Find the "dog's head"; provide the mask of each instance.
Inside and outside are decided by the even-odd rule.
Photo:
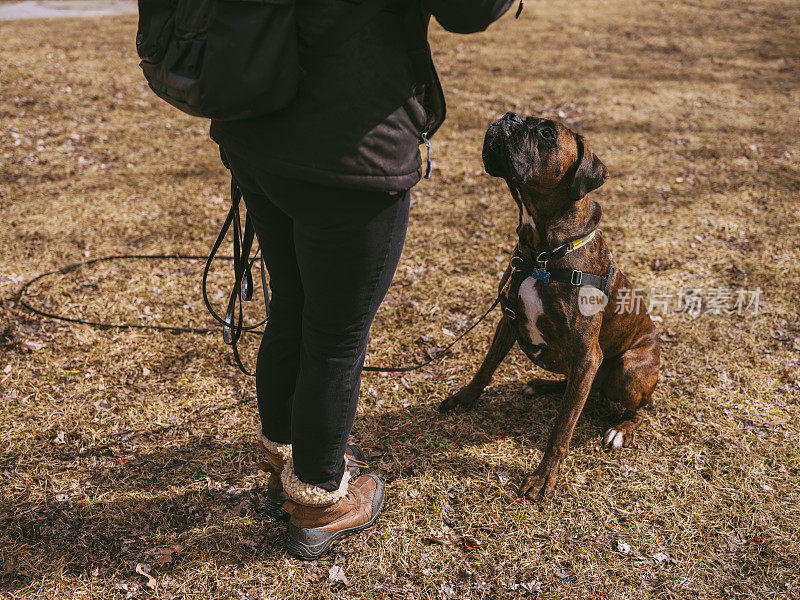
[[[604,183],[608,176],[607,167],[594,155],[586,140],[557,121],[532,116],[523,119],[514,113],[509,112],[489,127],[484,140],[483,159],[486,170],[490,175],[506,179],[509,183],[537,194],[556,194],[572,201],[579,200]]]

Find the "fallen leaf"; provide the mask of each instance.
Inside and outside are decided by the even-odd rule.
[[[161,564],[166,564],[172,562],[173,558],[173,554],[179,553],[181,548],[180,546],[175,546],[173,547],[167,547],[158,549],[156,556],[156,560]]]
[[[155,589],[157,585],[157,580],[153,576],[149,574],[149,566],[142,563],[137,563],[135,570],[136,572],[146,578],[147,581],[146,586],[152,589]]]
[[[676,335],[674,331],[670,329],[665,330],[667,331],[661,331],[659,334],[659,340],[664,343],[673,344],[671,343],[676,343]]]
[[[432,531],[429,535],[423,538],[423,541],[430,542],[442,545],[449,546],[453,543],[451,538],[446,534]]]
[[[333,565],[329,570],[328,581],[332,583],[340,583],[345,586],[349,586],[350,583],[343,569],[338,565]]]
[[[102,398],[94,402],[95,407],[100,410],[108,410],[112,408],[112,406],[108,399]]]
[[[792,369],[788,367],[784,367],[781,372],[781,380],[785,383],[796,383],[800,377],[800,375],[797,371]]]
[[[304,567],[308,574],[311,581],[316,582],[322,581],[324,577],[324,573],[319,567],[317,561],[312,561],[308,563],[305,563]]]
[[[538,580],[527,582],[521,582],[520,586],[525,592],[529,594],[533,594],[537,592],[541,589],[542,583]]]
[[[463,535],[461,538],[461,543],[462,547],[466,550],[471,551],[478,549],[481,545],[480,540],[468,535]]]
[[[535,537],[546,539],[552,541],[552,537],[547,531],[540,529],[536,529],[538,530],[533,530],[532,529],[531,534]]]
[[[631,551],[631,546],[623,540],[619,539],[615,543],[616,550],[623,554],[629,554]]]
[[[658,552],[660,553],[657,553],[652,556],[653,560],[657,562],[658,563],[671,561],[671,559],[668,554],[662,552]]]
[[[559,562],[555,562],[552,567],[553,572],[556,577],[563,579],[570,577],[570,568],[562,566]]]

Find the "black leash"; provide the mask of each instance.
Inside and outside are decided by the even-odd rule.
[[[202,296],[207,309],[214,319],[223,326],[222,330],[224,343],[231,346],[235,361],[239,369],[248,376],[256,376],[244,366],[238,351],[238,343],[243,333],[256,330],[267,322],[269,315],[269,296],[265,273],[266,269],[262,258],[260,264],[263,291],[267,317],[257,325],[245,326],[243,316],[243,302],[252,299],[253,290],[252,267],[255,261],[260,255],[260,250],[255,253],[251,260],[249,256],[254,236],[254,229],[249,214],[246,218],[244,229],[242,231],[239,208],[242,198],[242,192],[232,177],[231,182],[231,196],[232,204],[225,221],[208,257],[204,269],[202,281]],[[233,225],[233,240],[234,254],[232,258],[234,265],[235,283],[229,299],[225,317],[219,316],[212,307],[207,294],[207,277],[214,259],[231,225]]]
[[[120,255],[97,258],[70,265],[43,273],[26,282],[17,294],[17,298],[21,306],[35,314],[46,318],[107,329],[143,329],[201,334],[218,332],[218,328],[199,328],[129,323],[107,323],[58,315],[32,305],[25,299],[25,294],[33,284],[49,276],[69,273],[83,267],[103,262],[123,260],[206,260],[203,278],[203,296],[207,307],[216,320],[231,330],[231,341],[238,341],[243,333],[261,335],[263,330],[257,330],[267,319],[254,326],[242,326],[241,301],[239,305],[239,319],[237,323],[226,321],[211,309],[206,290],[206,280],[213,259],[236,261],[237,257],[215,255],[225,236],[227,226],[218,238],[210,256],[202,256],[175,254],[155,255]],[[362,370],[370,372],[403,373],[423,368],[442,357],[486,318],[499,304],[502,296],[498,295],[489,308],[463,332],[445,348],[424,362],[415,365],[396,367],[365,366]],[[236,269],[237,283],[232,294],[241,299],[242,282],[249,280],[242,269]],[[237,350],[234,345],[234,356],[240,369],[252,376],[243,366]],[[229,228],[235,219],[231,211],[226,222]],[[259,255],[258,251],[252,260],[245,259],[251,268]],[[262,262],[262,281],[267,291]],[[247,294],[252,298],[252,280]],[[240,252],[237,260],[241,261],[242,257]],[[230,301],[228,314],[233,314],[230,309]]]
[[[413,371],[425,367],[441,357],[445,354],[456,344],[468,334],[494,310],[502,300],[502,291],[496,298],[488,309],[484,312],[482,316],[475,321],[451,343],[441,351],[426,361],[417,365],[402,367],[375,367],[365,366],[362,370],[374,372],[400,373]]]
[[[206,256],[171,254],[169,255],[121,255],[98,258],[76,263],[40,274],[23,285],[17,295],[20,305],[35,314],[51,319],[92,326],[104,329],[150,329],[154,330],[193,333],[209,333],[217,331],[216,329],[204,328],[196,328],[142,324],[131,324],[127,323],[115,324],[68,317],[49,312],[31,305],[25,299],[25,294],[33,284],[49,276],[68,273],[83,267],[102,262],[121,260],[207,260]],[[233,257],[216,257],[222,260],[233,260]]]

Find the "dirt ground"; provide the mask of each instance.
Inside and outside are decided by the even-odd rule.
[[[794,1],[530,1],[518,22],[510,14],[483,34],[463,38],[434,28],[431,40],[449,101],[449,120],[434,140],[434,177],[416,187],[409,236],[398,275],[374,327],[368,363],[407,364],[444,345],[490,302],[513,246],[517,210],[501,184],[483,173],[479,150],[486,125],[507,111],[554,116],[586,135],[612,176],[593,196],[604,208],[603,230],[623,270],[643,289],[761,290],[760,310],[718,315],[708,299],[699,315],[659,309],[663,367],[653,406],[632,447],[614,454],[602,450],[600,437],[621,409],[592,399],[579,423],[554,501],[540,504],[519,500],[514,489],[540,458],[558,402],[556,396],[525,398],[520,387],[537,370],[514,350],[473,412],[440,417],[436,405],[471,376],[490,340],[492,325],[484,324],[438,365],[404,376],[365,374],[355,434],[388,481],[388,508],[374,529],[339,544],[331,555],[309,565],[289,559],[282,548],[285,526],[260,516],[265,486],[251,438],[257,420],[253,382],[237,373],[219,336],[94,328],[46,320],[21,309],[15,298],[22,284],[39,273],[92,258],[118,254],[206,253],[226,213],[226,177],[204,122],[184,116],[152,96],[138,71],[133,44],[136,16],[0,23],[0,514],[0,598],[694,598],[800,598],[800,323],[797,306],[800,283],[800,140],[800,23]],[[115,322],[211,325],[199,296],[200,262],[138,262],[98,264],[41,280],[27,296],[31,302],[58,313]],[[213,274],[212,295],[219,305],[231,278],[224,264]],[[252,363],[255,338],[242,349]]]

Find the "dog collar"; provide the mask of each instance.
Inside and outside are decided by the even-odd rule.
[[[546,266],[547,261],[559,259],[589,243],[594,239],[598,229],[593,229],[589,234],[566,243],[551,250],[540,252],[536,255],[536,261],[543,270]]]

